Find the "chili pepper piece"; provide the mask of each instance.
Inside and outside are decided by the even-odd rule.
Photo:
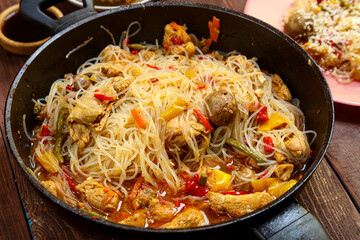
[[[110,101],[114,101],[114,98],[109,96],[104,96],[106,95],[102,94],[95,93],[94,96],[96,98],[100,101],[102,102],[102,101],[106,100]]]
[[[202,187],[194,181],[187,181],[185,185],[185,193],[190,195],[195,196],[202,197],[206,195],[209,190],[203,187]]]
[[[41,138],[48,136],[50,136],[51,133],[48,126],[44,125],[43,125],[42,129],[41,134],[40,133]]]
[[[201,113],[200,111],[195,108],[193,110],[196,115],[200,121],[204,126],[207,131],[211,131],[212,129],[212,127],[206,116]]]

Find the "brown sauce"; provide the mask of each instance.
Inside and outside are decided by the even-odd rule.
[[[39,26],[34,23],[28,21],[24,19],[19,11],[16,11],[8,15],[3,26],[2,31],[5,36],[10,39],[15,41],[22,42],[33,42],[41,40],[49,37],[49,33],[48,33]],[[51,12],[46,12],[47,15],[52,18],[56,18]]]

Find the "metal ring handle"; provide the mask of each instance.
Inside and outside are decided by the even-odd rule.
[[[22,14],[25,18],[38,24],[41,26],[52,35],[64,29],[72,24],[81,20],[89,16],[96,14],[96,12],[93,7],[93,0],[83,0],[83,4],[84,8],[74,11],[59,19],[53,19],[46,15],[42,10],[44,10],[59,3],[66,1],[67,0],[22,0],[20,4],[20,10]]]

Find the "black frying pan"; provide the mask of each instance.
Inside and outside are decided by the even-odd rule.
[[[41,24],[50,31],[56,34],[33,54],[19,72],[9,90],[5,110],[6,135],[13,155],[29,179],[39,190],[56,203],[74,213],[97,223],[121,229],[126,229],[144,232],[191,232],[217,228],[231,224],[242,223],[251,223],[256,234],[261,238],[282,239],[327,239],[328,237],[321,225],[314,217],[293,200],[292,196],[307,182],[324,156],[332,134],[334,115],[333,103],[329,88],[319,68],[307,53],[291,39],[284,34],[263,22],[249,16],[223,8],[200,4],[159,2],[124,7],[97,14],[92,9],[92,0],[84,0],[85,8],[70,14],[59,20],[50,19],[39,11],[64,0],[22,0],[21,10],[25,16]],[[111,42],[110,36],[99,26],[107,27],[118,39],[121,32],[133,21],[139,21],[142,26],[141,32],[132,38],[133,42],[161,40],[164,25],[173,20],[181,24],[186,23],[190,32],[200,36],[208,36],[207,21],[214,16],[221,18],[220,41],[211,48],[227,52],[235,50],[249,57],[257,57],[261,68],[280,75],[291,90],[293,96],[300,99],[302,109],[306,117],[307,128],[316,131],[318,135],[312,146],[313,154],[303,173],[303,177],[294,187],[279,198],[266,206],[249,214],[229,221],[203,227],[178,230],[150,229],[122,225],[100,219],[95,221],[90,216],[58,199],[40,185],[38,180],[28,171],[30,150],[30,141],[26,138],[23,128],[22,117],[25,113],[27,129],[32,129],[35,124],[32,99],[46,96],[54,80],[69,72],[75,72],[78,66],[88,59],[99,54],[102,49]],[[67,53],[90,38],[92,40],[66,58]]]

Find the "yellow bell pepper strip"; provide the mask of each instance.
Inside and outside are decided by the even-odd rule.
[[[184,74],[186,74],[184,75],[190,79],[196,78],[197,76],[197,72],[192,68],[190,68],[186,70]]]
[[[268,190],[266,191],[270,194],[276,197],[277,198],[279,197],[287,191],[293,186],[295,185],[297,181],[293,179],[287,182],[285,182],[279,179],[276,179],[270,186]]]
[[[231,175],[222,171],[217,169],[213,169],[213,170],[215,177],[215,183],[211,188],[212,191],[219,191],[226,190],[229,184],[231,179]]]
[[[277,112],[273,112],[275,113],[272,113],[269,119],[270,120],[264,121],[266,122],[261,123],[258,129],[258,131],[262,131],[264,132],[269,131],[276,128],[281,126],[282,125],[286,124],[287,125],[289,123],[287,118],[284,117],[284,116]]]
[[[262,192],[268,189],[271,185],[276,179],[277,178],[267,178],[263,179],[255,180],[251,181],[251,184],[255,192]]]
[[[168,121],[177,116],[183,113],[187,108],[187,102],[184,100],[179,98],[177,99],[176,99],[174,103],[166,110],[161,114],[161,117]]]
[[[61,152],[63,137],[62,130],[64,119],[64,114],[63,110],[60,110],[59,113],[57,121],[57,129],[55,137],[54,154],[59,162],[62,163],[64,162],[63,156],[62,156]]]
[[[266,161],[260,157],[255,154],[249,147],[242,143],[235,140],[231,138],[230,137],[227,141],[227,143],[233,147],[238,149],[245,153],[246,154],[251,157],[258,163],[266,163]]]
[[[212,127],[206,116],[201,113],[200,111],[195,108],[193,110],[197,117],[204,126],[207,131],[211,131],[212,129]]]
[[[139,113],[136,109],[131,109],[131,113],[134,118],[136,122],[139,127],[144,129],[146,127],[146,123],[145,122],[142,118]]]

